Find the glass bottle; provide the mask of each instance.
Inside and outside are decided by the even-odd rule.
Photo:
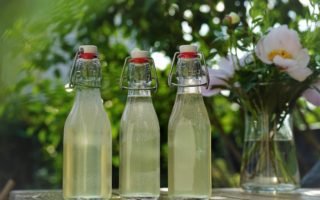
[[[168,194],[171,199],[208,199],[211,195],[211,127],[208,115],[201,93],[200,87],[209,83],[209,79],[205,63],[201,64],[201,56],[204,63],[203,55],[198,53],[196,46],[187,45],[180,46],[180,53],[176,53],[173,60],[173,65],[178,54],[178,60],[175,72],[177,83],[172,83],[172,77],[174,72],[174,66],[172,66],[168,81],[169,85],[174,85],[178,87],[175,103],[169,120],[168,135]]]
[[[121,88],[128,89],[128,93],[127,102],[121,119],[120,132],[120,194],[122,198],[129,199],[158,199],[160,192],[160,129],[158,119],[152,101],[151,94],[151,90],[156,89],[158,84],[153,60],[149,56],[147,51],[135,50],[131,52],[131,57],[127,58],[123,70],[121,80]],[[126,64],[128,60],[128,65]]]
[[[70,82],[70,86],[75,88],[76,92],[75,102],[69,115],[66,120],[64,129],[63,170],[63,195],[65,199],[72,200],[96,200],[109,199],[112,193],[111,178],[112,141],[110,121],[104,109],[100,93],[101,81],[101,68],[99,60],[97,57],[97,47],[92,45],[84,45],[79,47],[79,50],[75,58],[74,64],[71,70]]]

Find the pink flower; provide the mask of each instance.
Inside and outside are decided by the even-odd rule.
[[[221,86],[228,87],[228,80],[234,76],[235,71],[249,63],[253,62],[253,56],[250,54],[247,55],[243,56],[241,59],[237,60],[236,56],[232,55],[233,56],[229,55],[227,57],[221,58],[219,62],[218,63],[218,68],[213,69],[211,68],[208,69],[209,75],[210,80],[208,89],[205,88],[207,87],[202,87],[202,95],[208,97],[216,94],[220,92],[221,90]]]
[[[219,60],[218,64],[218,68],[214,69],[209,68],[208,70],[209,74],[210,81],[208,90],[206,87],[202,87],[202,95],[205,96],[211,96],[216,94],[220,92],[222,88],[219,88],[219,86],[223,86],[227,87],[228,85],[227,81],[234,76],[235,71],[240,68],[239,67],[237,63],[238,62],[236,56],[232,55],[233,56],[228,56]],[[252,55],[247,55],[245,56],[239,60],[239,64],[242,68],[246,63],[251,62],[252,62]]]
[[[296,31],[288,29],[287,25],[283,25],[272,29],[267,35],[260,39],[256,47],[255,52],[258,58],[262,61],[267,64],[275,64],[281,71],[285,71],[287,73],[293,78],[299,81],[304,81],[312,72],[307,66],[309,62],[310,58],[307,49],[303,49]]]

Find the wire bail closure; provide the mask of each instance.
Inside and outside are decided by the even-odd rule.
[[[157,74],[154,62],[155,61],[151,58],[132,58],[131,56],[127,56],[129,57],[126,57],[122,70],[119,84],[121,89],[134,90],[151,90],[155,92],[157,92],[158,86],[159,85],[158,80]],[[151,82],[150,86],[147,86],[142,88],[138,88],[129,86],[128,81],[129,83],[128,74],[129,68],[128,66],[130,63],[143,64],[147,65],[148,63],[150,67],[146,67],[145,74],[147,78]]]
[[[184,53],[179,52],[175,52],[173,59],[171,64],[170,71],[168,78],[168,84],[171,88],[172,86],[181,87],[189,87],[206,86],[207,90],[208,89],[210,80],[209,75],[208,69],[205,61],[203,53],[199,52],[194,52],[196,58],[200,59],[200,66],[201,64],[200,72],[199,76],[205,76],[206,82],[198,84],[184,85],[186,84],[180,84],[172,81],[173,77],[173,73],[177,74],[176,66],[176,62],[177,57],[179,58],[183,58],[183,54],[187,53],[187,58],[190,58],[189,52],[182,52]]]
[[[84,52],[83,48],[79,48],[81,49],[77,50],[72,63],[69,77],[69,82],[68,87],[72,89],[75,87],[75,83],[74,85],[75,79],[74,75],[75,71],[75,68],[76,62],[80,54]]]

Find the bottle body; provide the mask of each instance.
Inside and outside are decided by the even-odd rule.
[[[172,198],[208,199],[211,194],[211,128],[210,123],[200,90],[200,88],[179,88],[179,90],[191,90],[191,92],[178,92],[172,113],[170,117],[168,131],[168,174],[169,183],[168,181],[169,196]]]
[[[126,106],[121,119],[120,132],[120,193],[122,198],[142,198],[155,199],[159,197],[160,193],[160,129],[158,119],[154,108],[152,102],[150,91],[139,90],[133,91],[129,91]]]
[[[112,158],[111,141],[112,143],[110,122],[104,109],[102,103],[99,88],[81,88],[77,90],[76,100],[73,107],[66,121],[64,130],[63,173],[63,195],[65,199],[110,199],[112,191],[111,180],[111,164]]]

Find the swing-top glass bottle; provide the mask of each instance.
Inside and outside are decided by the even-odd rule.
[[[201,86],[206,86],[209,82],[209,78],[203,55],[197,52],[197,47],[190,45],[183,45],[179,47],[180,52],[175,54],[172,64],[168,82],[171,87],[173,85],[178,87],[175,103],[170,117],[168,131],[168,194],[171,199],[209,199],[211,192],[211,127],[208,115],[201,93]],[[177,81],[173,83],[173,76],[175,76]],[[178,60],[175,69],[175,62],[177,56]]]
[[[101,79],[101,68],[99,60],[97,57],[97,47],[92,45],[84,45],[79,48],[71,70],[70,82],[70,86],[76,90],[76,96],[74,104],[70,113],[65,123],[64,132],[63,167],[63,195],[66,200],[102,200],[109,199],[112,193],[111,182],[111,161],[112,157],[111,144],[111,129],[109,120],[103,106],[100,93]]]
[[[158,83],[153,59],[149,57],[149,53],[146,51],[136,50],[131,51],[131,57],[126,58],[121,78],[121,88],[128,90],[128,94],[126,106],[121,118],[120,133],[120,194],[123,199],[158,199],[160,192],[160,129],[158,119],[152,102],[151,91],[157,89]]]

